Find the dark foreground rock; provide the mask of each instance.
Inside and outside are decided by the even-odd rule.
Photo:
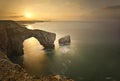
[[[69,45],[71,42],[70,35],[68,35],[59,39],[59,44],[62,45]]]
[[[28,74],[25,70],[26,69],[24,69],[20,66],[16,64],[13,64],[7,57],[4,53],[0,51],[0,81],[74,81],[72,79],[68,78],[63,78],[57,75],[58,76],[51,76],[53,75],[48,76],[50,75],[46,76],[42,76],[38,78],[36,78]]]
[[[42,76],[38,78],[36,78],[28,74],[24,68],[17,64],[12,63],[9,59],[14,57],[23,55],[23,44],[24,40],[28,38],[33,37],[37,38],[41,45],[43,45],[45,49],[49,49],[54,48],[54,43],[56,35],[53,33],[47,32],[40,30],[30,30],[24,27],[21,27],[20,25],[13,21],[0,21],[0,81],[74,81],[71,79],[65,78],[59,77],[59,78],[55,76],[51,75]]]
[[[0,81],[32,81],[32,77],[22,68],[20,68],[22,67],[16,64],[14,64],[10,61],[9,60],[5,54],[1,52],[0,53]]]
[[[23,55],[23,44],[24,40],[30,38],[30,37],[34,37],[37,38],[41,45],[43,45],[45,49],[53,49],[54,47],[54,43],[56,36],[56,34],[54,33],[52,33],[40,30],[30,30],[24,27],[20,27],[22,26],[17,23],[13,21],[6,20],[4,21],[0,21],[0,50],[7,54],[7,56],[11,58],[16,56],[20,56]]]

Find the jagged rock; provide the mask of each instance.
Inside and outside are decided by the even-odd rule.
[[[0,51],[0,81],[32,81],[32,77],[20,66],[16,64],[11,63],[11,61],[9,61],[9,60],[6,56],[5,54]]]
[[[17,64],[13,64],[7,57],[5,53],[4,55],[4,53],[0,51],[0,81],[73,81],[75,80],[65,78],[61,78],[60,76],[59,80],[57,76],[59,75],[55,76],[51,75],[42,76],[37,78],[36,79],[34,75],[34,78],[33,76],[28,74],[25,69],[24,69],[20,66]]]
[[[24,40],[28,38],[33,37],[37,38],[41,45],[43,45],[45,49],[49,49],[54,48],[54,43],[56,36],[56,34],[54,33],[52,33],[40,30],[30,30],[25,27],[20,27],[22,26],[17,23],[13,21],[7,20],[2,20],[4,21],[0,21],[0,50],[7,54],[7,56],[11,58],[16,56],[20,56],[23,55],[23,44]]]
[[[68,35],[59,39],[59,44],[62,45],[69,45],[71,42],[70,35]]]
[[[56,35],[53,33],[47,32],[40,30],[30,30],[24,27],[21,27],[20,25],[13,21],[0,21],[0,81],[60,81],[55,78],[55,77],[51,75],[52,76],[46,75],[48,76],[43,76],[40,78],[34,79],[33,76],[29,75],[24,68],[20,66],[20,65],[12,63],[7,57],[11,58],[14,57],[23,55],[23,41],[28,38],[33,37],[37,38],[41,45],[43,45],[46,49],[53,48],[54,48],[54,43]],[[73,81],[72,79],[68,79],[65,78],[61,79],[61,81]]]

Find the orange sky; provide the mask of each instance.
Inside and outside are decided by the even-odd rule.
[[[21,20],[78,20],[95,19],[119,19],[120,17],[120,0],[0,0],[0,19],[4,19]]]

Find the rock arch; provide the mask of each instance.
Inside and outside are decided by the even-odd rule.
[[[4,21],[0,21],[0,50],[1,50],[5,53],[6,53],[8,57],[13,58],[11,57],[19,56],[23,55],[23,44],[24,40],[29,38],[31,37],[35,37],[45,49],[53,49],[54,47],[54,42],[56,38],[56,34],[54,33],[47,32],[42,30],[30,30],[24,27],[23,27],[17,23],[13,21],[7,20],[2,20]]]

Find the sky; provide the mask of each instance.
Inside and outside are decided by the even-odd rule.
[[[109,19],[115,19],[119,20],[120,18],[120,0],[0,0],[0,17],[1,21],[2,19],[23,20],[89,20],[102,19],[100,20]]]

